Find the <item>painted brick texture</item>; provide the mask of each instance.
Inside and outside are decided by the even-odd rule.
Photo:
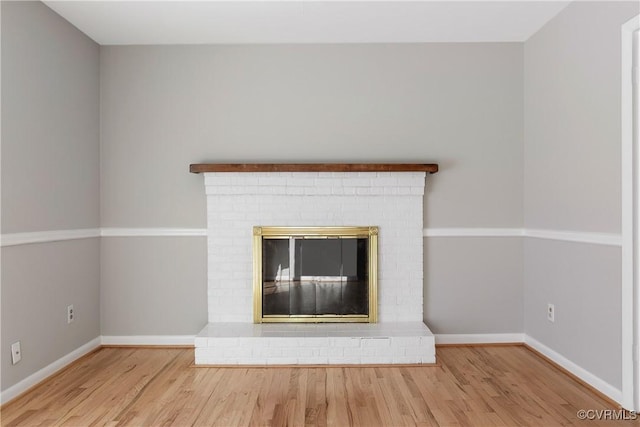
[[[344,173],[285,172],[281,173],[205,173],[208,227],[208,322],[252,322],[252,226],[379,226],[379,257],[378,310],[380,322],[422,321],[423,257],[423,201],[425,172],[372,172]]]

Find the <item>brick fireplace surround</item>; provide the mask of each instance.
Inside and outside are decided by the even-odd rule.
[[[204,175],[207,203],[208,247],[208,324],[196,337],[195,361],[201,365],[330,364],[394,364],[435,363],[435,345],[433,335],[423,323],[423,204],[425,177],[425,169],[411,168],[401,171],[319,171],[291,172],[281,166],[274,172],[226,172],[205,172],[216,168],[203,169]],[[378,323],[292,324],[254,324],[252,309],[252,226],[379,226]]]

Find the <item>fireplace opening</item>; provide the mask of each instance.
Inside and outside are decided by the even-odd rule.
[[[270,322],[376,322],[377,313],[377,227],[254,227],[254,319],[255,323]]]

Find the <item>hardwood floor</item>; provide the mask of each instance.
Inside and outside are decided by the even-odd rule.
[[[76,363],[24,395],[1,408],[2,425],[48,426],[53,425],[84,426],[96,425],[163,426],[217,425],[222,426],[301,426],[305,425],[338,426],[491,426],[620,425],[640,425],[640,421],[580,421],[576,415],[578,410],[617,409],[523,346],[485,346],[481,347],[441,347],[437,349],[438,367],[331,367],[209,368],[193,367],[193,349],[103,348]]]

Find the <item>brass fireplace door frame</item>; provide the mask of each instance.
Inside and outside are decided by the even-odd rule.
[[[348,322],[373,323],[377,322],[378,245],[378,227],[372,226],[288,227],[255,226],[253,230],[253,301],[254,323],[344,323]],[[368,315],[273,315],[263,316],[262,311],[263,280],[262,273],[262,244],[263,238],[289,238],[291,237],[318,238],[368,238],[368,296],[369,300]]]

